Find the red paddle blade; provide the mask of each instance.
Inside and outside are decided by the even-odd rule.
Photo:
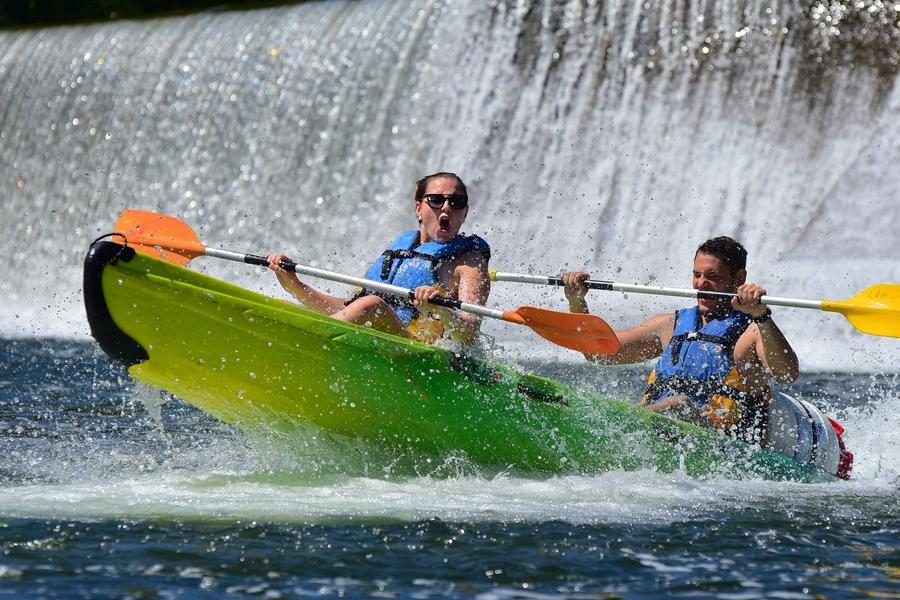
[[[619,341],[614,331],[605,321],[596,315],[558,311],[530,306],[523,306],[514,311],[506,311],[503,316],[504,320],[526,325],[542,337],[554,343],[567,348],[589,354],[598,354],[602,355],[613,354],[619,350]]]
[[[131,209],[123,212],[116,223],[115,231],[125,236],[127,243],[137,251],[182,266],[197,256],[205,255],[205,248],[191,227],[177,218],[148,211]]]

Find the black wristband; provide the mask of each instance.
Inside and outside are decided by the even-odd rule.
[[[759,316],[751,317],[751,321],[757,324],[761,324],[766,322],[770,320],[772,316],[771,309],[767,308],[766,312]]]

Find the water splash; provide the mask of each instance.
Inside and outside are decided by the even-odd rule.
[[[435,169],[457,170],[470,184],[473,202],[468,229],[491,240],[495,269],[551,273],[582,266],[603,278],[686,287],[690,256],[699,241],[720,232],[740,237],[750,249],[750,275],[777,295],[812,299],[848,297],[871,283],[900,281],[897,260],[900,183],[892,174],[900,159],[897,12],[885,3],[679,3],[663,0],[640,4],[585,2],[336,1],[242,12],[213,12],[169,19],[0,33],[0,178],[7,235],[0,239],[6,270],[0,289],[8,300],[0,315],[3,335],[87,335],[78,289],[80,260],[90,239],[108,231],[124,207],[157,209],[184,218],[211,244],[257,253],[284,247],[307,263],[358,274],[395,232],[412,226],[412,181]],[[776,316],[800,352],[803,369],[895,370],[900,358],[897,343],[859,334],[840,316],[787,309]],[[676,308],[671,301],[597,295],[591,302],[616,325],[631,325],[650,313]],[[528,290],[508,284],[495,286],[491,302],[563,305],[559,291]],[[276,294],[270,277],[239,266],[197,262],[200,269]],[[553,353],[518,331],[492,324],[486,328],[516,357]]]
[[[871,376],[868,385],[858,390],[858,394],[868,400],[842,410],[842,420],[847,430],[847,443],[853,450],[856,457],[853,475],[862,480],[876,480],[900,482],[900,448],[895,444],[885,443],[884,440],[893,438],[900,427],[900,383],[896,374],[881,377]]]

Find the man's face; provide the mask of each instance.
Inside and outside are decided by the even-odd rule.
[[[424,199],[416,203],[416,214],[421,220],[420,230],[422,244],[430,241],[447,242],[458,234],[467,214],[468,208],[453,208],[447,200],[438,208],[432,208],[427,201]],[[464,190],[455,179],[443,177],[428,181],[424,195],[461,196],[465,195]]]
[[[734,293],[739,285],[743,285],[746,275],[746,270],[740,270],[733,276],[723,261],[716,257],[705,253],[697,253],[694,260],[692,282],[692,287],[696,290]],[[705,315],[711,313],[716,314],[726,311],[730,308],[730,299],[721,300],[703,299],[698,299],[698,303],[701,313]]]

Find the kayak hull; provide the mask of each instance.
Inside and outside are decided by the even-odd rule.
[[[558,382],[373,330],[348,324],[136,252],[117,243],[102,241],[93,245],[85,261],[85,301],[93,336],[109,355],[125,364],[133,378],[164,390],[253,437],[290,436],[301,430],[351,440],[372,448],[373,453],[426,465],[453,455],[487,471],[517,471],[550,474],[595,473],[609,470],[651,468],[666,472],[683,471],[692,476],[755,477],[809,481],[833,479],[824,469],[751,446],[711,431],[657,415],[623,402],[578,391]]]
[[[775,392],[769,404],[769,425],[765,447],[773,451],[783,454],[800,463],[814,465],[841,478],[848,479],[852,470],[853,456],[846,448],[843,441],[843,427],[836,421],[826,416],[813,404],[781,392]]]

